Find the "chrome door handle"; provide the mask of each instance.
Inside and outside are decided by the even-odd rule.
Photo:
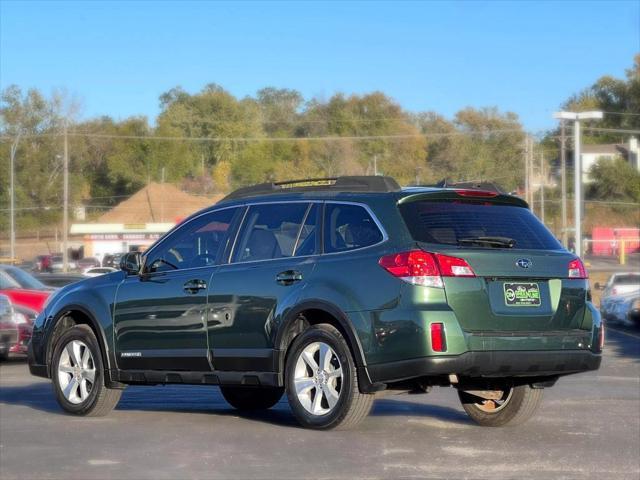
[[[300,272],[293,270],[287,270],[280,273],[276,275],[276,282],[282,285],[290,285],[294,283],[302,280],[302,275]]]
[[[193,294],[197,293],[199,290],[203,290],[207,288],[207,283],[203,280],[194,279],[189,281],[184,284],[183,289],[185,292]]]

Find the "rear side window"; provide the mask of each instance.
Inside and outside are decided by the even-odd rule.
[[[293,256],[294,249],[299,236],[301,226],[310,205],[306,203],[285,203],[279,204],[254,205],[250,207],[245,219],[234,256],[234,262],[244,262],[274,259]]]
[[[469,239],[476,239],[480,237],[504,237],[515,241],[514,249],[554,250],[562,249],[561,245],[548,229],[527,209],[522,207],[501,205],[489,203],[478,203],[459,201],[416,201],[400,205],[400,210],[406,224],[414,239],[421,242],[450,245],[460,245],[477,247],[482,245],[468,243]]]
[[[614,279],[613,284],[616,285],[636,285],[640,284],[640,275],[636,275],[633,274],[629,275],[624,275],[616,276]]]
[[[327,203],[325,207],[324,228],[324,249],[325,253],[341,252],[369,246],[383,241],[383,235],[373,219],[366,209],[361,206],[349,204],[337,204]]]

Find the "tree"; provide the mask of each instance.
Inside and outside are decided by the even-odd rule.
[[[613,160],[605,159],[600,159],[590,168],[590,174],[592,181],[587,187],[587,197],[596,200],[630,202],[640,203],[640,172],[636,169],[628,162],[620,157]]]
[[[452,123],[432,112],[420,115],[416,119],[421,131],[427,135],[428,143],[427,151],[428,165],[427,178],[431,180],[442,179],[465,181],[494,181],[510,191],[523,184],[524,172],[522,151],[524,139],[524,132],[517,116],[512,112],[502,113],[494,108],[477,109],[467,108],[457,113]]]

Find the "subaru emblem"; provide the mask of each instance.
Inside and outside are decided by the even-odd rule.
[[[516,260],[516,264],[518,267],[526,269],[531,267],[532,265],[532,261],[529,259],[523,258]]]

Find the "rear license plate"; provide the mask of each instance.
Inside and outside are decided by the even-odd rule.
[[[541,306],[541,301],[539,285],[536,283],[504,283],[504,296],[506,305],[515,307],[522,306]]]

